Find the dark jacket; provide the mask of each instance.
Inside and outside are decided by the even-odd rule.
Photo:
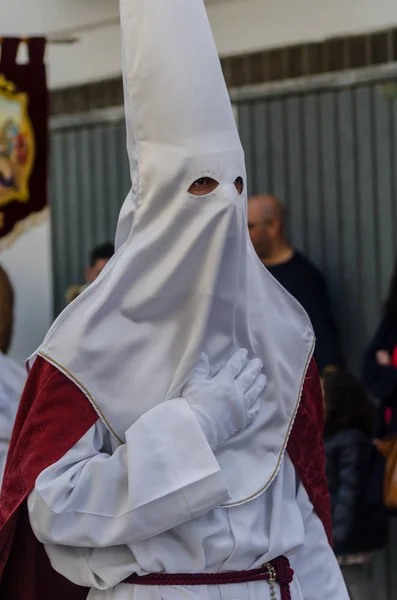
[[[383,507],[382,496],[382,480],[378,481],[376,486],[370,481],[374,473],[379,472],[373,465],[382,458],[377,454],[369,437],[358,429],[346,429],[325,438],[326,464],[332,511],[334,550],[337,555],[371,551],[381,548],[385,545],[387,536],[387,513]],[[372,493],[376,487],[378,494],[370,496],[368,490]]]
[[[315,358],[320,372],[329,366],[344,368],[344,359],[342,355],[338,334],[333,317],[327,289],[324,278],[315,266],[304,256],[296,250],[293,256],[288,262],[267,267],[269,271],[286,290],[303,306],[311,320],[317,340],[315,352]]]
[[[364,384],[370,393],[381,400],[381,402],[378,413],[378,422],[376,432],[377,436],[382,437],[390,433],[397,433],[397,368],[390,366],[382,366],[377,363],[376,354],[378,350],[386,350],[392,355],[394,350],[397,345],[397,320],[392,320],[385,318],[382,322],[364,356],[362,367],[362,379]]]

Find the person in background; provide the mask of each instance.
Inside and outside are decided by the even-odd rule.
[[[22,393],[26,378],[25,370],[9,358],[6,355],[10,345],[12,336],[13,321],[14,294],[12,285],[8,276],[4,269],[0,265],[0,487],[5,466],[11,435],[19,401]]]
[[[88,284],[92,283],[100,274],[106,265],[112,257],[114,253],[114,245],[112,242],[108,242],[93,249],[90,255],[90,264],[86,271],[86,279]]]
[[[397,434],[397,261],[392,278],[388,297],[384,307],[383,313],[379,327],[364,356],[362,367],[362,377],[364,384],[370,393],[381,400],[378,415],[377,437],[382,438],[389,434]]]
[[[114,253],[114,243],[108,242],[96,247],[90,252],[90,263],[86,270],[86,284],[79,286],[74,285],[70,286],[66,294],[66,298],[67,304],[71,303],[85,288],[95,280],[112,257]]]
[[[382,501],[382,481],[379,479],[377,493],[374,494],[372,474],[378,457],[372,441],[373,425],[373,407],[362,386],[355,376],[347,372],[340,372],[326,374],[323,379],[325,406],[325,419],[324,436],[326,455],[326,468],[331,500],[334,550],[342,569],[350,595],[351,600],[371,600],[373,596],[369,574],[374,552],[386,545],[387,533],[387,517]]]
[[[285,208],[274,196],[257,196],[250,198],[248,206],[248,225],[252,243],[260,259],[270,272],[300,303],[306,311],[311,319],[317,340],[315,356],[317,364],[321,373],[344,367],[344,360],[341,350],[339,340],[332,313],[325,282],[322,276],[315,266],[303,255],[291,246],[285,238]]]

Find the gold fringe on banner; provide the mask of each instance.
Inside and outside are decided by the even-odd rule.
[[[50,211],[48,205],[41,210],[42,211],[32,213],[24,219],[17,222],[11,232],[2,238],[0,238],[0,253],[9,248],[19,237],[33,228],[43,223],[48,220],[50,215]]]

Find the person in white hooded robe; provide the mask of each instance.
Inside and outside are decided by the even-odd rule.
[[[28,499],[29,518],[34,534],[45,547],[53,569],[78,586],[88,587],[88,600],[265,600],[290,597],[294,600],[349,600],[346,589],[323,526],[286,450],[314,347],[313,331],[304,310],[270,277],[256,256],[250,242],[246,222],[246,186],[244,157],[206,13],[202,0],[121,0],[127,143],[131,166],[132,190],[121,211],[116,238],[116,253],[101,275],[55,322],[31,364],[52,366],[52,382],[63,378],[89,402],[99,417],[67,452],[38,473]],[[150,574],[224,574],[257,569],[284,555],[296,571],[288,589],[274,581],[252,581],[223,585],[156,584],[142,585],[135,579]],[[263,568],[273,578],[271,565]]]

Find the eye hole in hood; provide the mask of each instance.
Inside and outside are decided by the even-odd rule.
[[[214,191],[219,185],[217,181],[210,177],[202,177],[193,182],[188,191],[191,194],[197,196],[203,196],[208,194]],[[237,192],[241,195],[243,191],[244,187],[243,177],[237,177],[234,182]]]

